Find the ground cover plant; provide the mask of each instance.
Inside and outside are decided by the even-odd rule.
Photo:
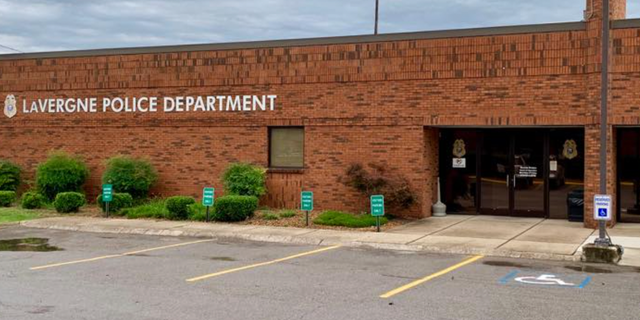
[[[365,214],[357,215],[345,212],[339,211],[334,211],[330,210],[322,213],[312,222],[315,224],[331,226],[341,226],[351,228],[362,228],[371,227],[376,225],[376,218],[372,216]],[[380,224],[383,225],[387,223],[388,219],[384,217],[380,217]]]

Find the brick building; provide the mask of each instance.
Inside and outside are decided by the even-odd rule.
[[[535,25],[274,41],[0,55],[0,107],[14,106],[18,113],[0,117],[0,158],[16,161],[32,178],[37,164],[46,158],[48,151],[61,149],[85,157],[92,172],[86,191],[91,195],[98,193],[105,159],[119,153],[149,158],[159,170],[161,181],[153,192],[164,195],[183,194],[198,196],[203,186],[212,185],[221,190],[220,174],[230,162],[251,162],[268,167],[268,192],[262,203],[276,207],[298,207],[300,190],[314,190],[316,209],[366,210],[367,199],[339,181],[350,164],[378,164],[407,179],[418,200],[412,208],[401,213],[408,217],[429,217],[437,192],[437,178],[441,179],[443,200],[451,213],[539,216],[563,219],[568,218],[567,197],[585,197],[584,226],[593,227],[591,200],[598,191],[602,31],[602,0],[586,0],[585,21]],[[638,221],[640,206],[640,130],[640,20],[626,19],[626,0],[611,0],[611,17],[608,163],[608,193],[615,195],[616,220]],[[153,99],[157,99],[157,110],[152,110]]]

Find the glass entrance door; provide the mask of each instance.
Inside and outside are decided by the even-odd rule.
[[[544,177],[545,167],[545,157],[544,150],[545,140],[545,135],[535,130],[523,130],[512,133],[513,145],[513,173],[512,177],[511,190],[514,200],[512,212],[513,216],[545,217],[544,203],[545,199],[545,181]]]
[[[482,143],[480,181],[480,213],[491,215],[511,215],[511,194],[510,189],[512,177],[512,144],[513,140],[511,135],[505,134],[504,130],[486,130],[481,133]]]
[[[545,170],[545,135],[538,133],[534,130],[487,130],[483,132],[482,139],[481,172],[481,183],[480,214],[538,217],[545,217],[545,183],[544,174]]]

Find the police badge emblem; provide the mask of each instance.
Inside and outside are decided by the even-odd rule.
[[[577,145],[575,141],[571,139],[565,141],[563,151],[563,155],[565,158],[570,160],[578,156]]]
[[[16,101],[14,95],[8,95],[5,100],[4,103],[4,113],[8,118],[12,118],[13,117],[17,114]]]
[[[453,153],[453,155],[457,157],[457,158],[461,158],[465,156],[466,154],[465,144],[464,140],[460,139],[459,139],[454,142]]]

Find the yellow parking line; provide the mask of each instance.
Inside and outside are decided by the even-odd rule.
[[[193,282],[203,280],[214,277],[231,273],[245,270],[258,267],[269,265],[293,259],[314,254],[319,253],[330,250],[336,249],[340,247],[340,245],[333,246],[324,248],[301,253],[265,262],[249,265],[237,268],[229,269],[222,271],[205,275],[192,278],[185,280],[188,282]]]
[[[457,269],[466,265],[474,262],[484,257],[478,254],[478,256],[474,256],[457,264],[428,276],[405,285],[398,288],[390,291],[380,296],[380,298],[388,298],[403,292],[421,284],[428,281]]]
[[[92,258],[72,261],[52,264],[34,267],[30,268],[30,270],[38,270],[62,266],[89,262],[106,259],[127,256],[146,252],[159,250],[172,248],[194,244],[214,241],[214,239],[207,240],[201,240],[181,243],[164,246],[145,249],[118,254],[101,256]]]

